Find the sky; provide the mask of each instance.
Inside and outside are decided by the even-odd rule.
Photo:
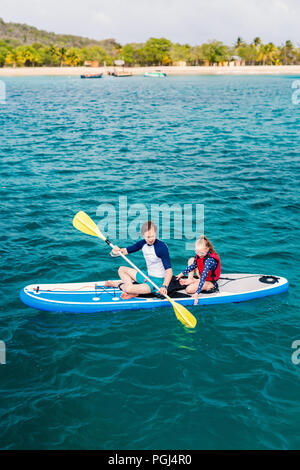
[[[47,31],[63,34],[73,34],[100,40],[114,37],[121,45],[130,42],[144,42],[150,37],[166,37],[173,42],[186,43],[193,45],[200,44],[209,40],[217,39],[228,45],[232,45],[238,36],[249,43],[254,37],[259,36],[263,42],[274,42],[277,46],[289,39],[296,45],[300,45],[299,23],[300,15],[300,0],[83,0],[1,0],[0,11],[0,17],[6,22],[25,23]]]

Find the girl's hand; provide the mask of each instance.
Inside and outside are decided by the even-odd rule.
[[[181,273],[176,276],[176,279],[179,280],[183,275],[182,271]]]
[[[195,298],[194,305],[196,305],[198,304],[198,296],[200,295],[196,292],[197,293],[193,294],[194,300]]]

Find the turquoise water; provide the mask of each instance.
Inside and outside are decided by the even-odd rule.
[[[1,135],[1,282],[0,339],[6,343],[6,364],[1,364],[0,448],[11,449],[293,449],[300,447],[300,366],[292,362],[292,342],[300,339],[299,316],[299,183],[299,106],[292,103],[292,84],[294,76],[195,77],[139,78],[81,80],[77,77],[5,78],[7,97],[0,109]],[[80,208],[98,222],[97,209],[103,202],[118,206],[119,196],[127,196],[128,204],[199,203],[205,206],[205,230],[221,256],[223,271],[273,274],[287,277],[291,283],[289,293],[245,303],[192,308],[198,322],[196,330],[186,330],[176,319],[172,309],[102,313],[93,315],[40,312],[26,307],[19,301],[19,291],[24,285],[35,283],[92,281],[115,277],[119,261],[109,257],[106,245],[75,230],[70,222]],[[185,240],[173,239],[168,242],[175,273],[181,270],[192,253],[185,249]],[[131,259],[143,268],[142,255],[134,254]],[[130,244],[132,240],[121,240],[120,245]]]

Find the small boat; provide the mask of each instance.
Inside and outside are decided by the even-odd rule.
[[[160,71],[157,71],[153,72],[146,72],[144,73],[144,77],[165,77],[168,75],[165,73]]]
[[[102,78],[102,74],[103,76],[102,72],[101,74],[85,74],[81,75],[82,80],[83,79],[88,78]]]
[[[126,72],[120,71],[122,72],[112,72],[112,74],[110,75],[117,77],[127,77],[132,76],[132,73],[130,72]]]

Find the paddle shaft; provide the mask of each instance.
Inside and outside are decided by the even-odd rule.
[[[136,270],[149,282],[159,291],[161,289],[146,275],[133,263],[120,251],[119,252],[120,256],[125,260]],[[113,250],[114,246],[108,239],[107,239],[105,241]],[[173,302],[171,298],[167,295],[164,295],[164,297],[168,299],[171,303]]]

